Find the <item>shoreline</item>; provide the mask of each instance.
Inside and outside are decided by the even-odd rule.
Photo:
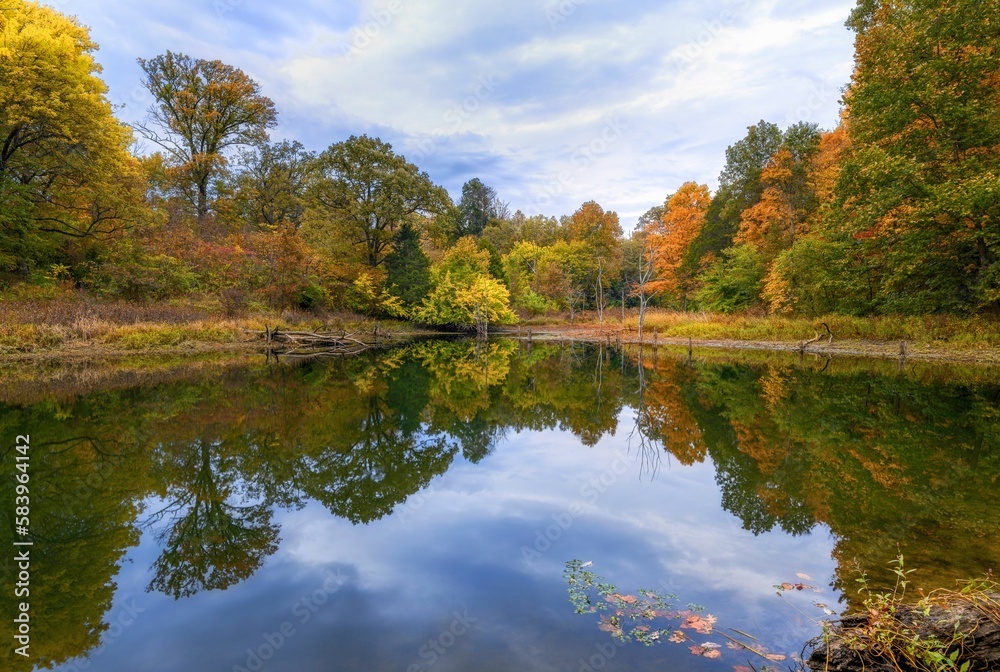
[[[350,332],[361,338],[375,335],[393,340],[427,337],[454,337],[463,334],[396,320],[380,320],[353,314],[261,313],[226,317],[204,307],[89,303],[35,304],[13,302],[0,304],[0,361],[6,364],[98,361],[157,356],[176,356],[266,351],[265,328],[276,328],[310,332]],[[814,319],[683,313],[656,309],[647,315],[642,347],[697,348],[723,351],[770,352],[990,366],[1000,364],[1000,322],[987,318],[964,318],[944,316],[851,318],[837,315]],[[552,340],[570,340],[629,347],[639,346],[636,315],[628,315],[624,321],[614,317],[601,326],[589,312],[573,323],[558,318],[530,320],[518,326],[499,326],[490,329],[490,336]],[[835,335],[831,344],[818,334],[827,319]]]
[[[655,336],[644,334],[642,347],[701,348],[720,350],[796,353],[811,355],[857,357],[885,360],[906,360],[991,366],[1000,364],[1000,348],[987,347],[971,348],[935,346],[907,343],[904,357],[899,342],[856,339],[834,340],[832,344],[814,343],[802,347],[801,343],[779,340],[757,340]],[[75,364],[91,361],[160,356],[202,355],[212,353],[238,353],[265,352],[269,346],[261,340],[254,338],[238,341],[222,339],[186,340],[176,344],[147,346],[140,348],[76,339],[53,346],[24,351],[2,353],[2,359],[6,364],[25,363],[60,363]],[[491,331],[490,336],[525,339],[544,341],[566,340],[626,346],[639,346],[638,334],[631,330],[574,325],[532,325],[519,328],[504,328]],[[456,337],[455,332],[421,330],[391,333],[391,341],[402,341],[422,337]]]
[[[988,347],[971,348],[937,347],[907,342],[905,357],[901,355],[900,342],[878,340],[846,339],[829,344],[815,343],[802,348],[801,342],[778,340],[757,340],[656,336],[655,344],[652,334],[644,333],[642,344],[644,348],[663,346],[675,348],[708,348],[720,350],[745,350],[765,352],[778,352],[836,356],[859,357],[884,360],[915,360],[932,362],[989,365],[1000,365],[1000,348]],[[639,346],[638,333],[632,330],[571,325],[536,325],[518,330],[506,329],[495,334],[524,338],[528,337],[526,332],[530,330],[532,339],[545,340],[572,340],[617,345],[621,333],[621,345]]]

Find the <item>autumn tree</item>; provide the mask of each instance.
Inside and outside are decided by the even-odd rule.
[[[68,241],[109,235],[134,223],[143,216],[141,179],[135,161],[127,151],[132,139],[130,130],[114,118],[105,83],[98,77],[101,69],[91,54],[98,49],[84,26],[48,7],[24,0],[11,0],[0,6],[0,271],[28,272],[34,265],[53,260]]]
[[[915,312],[995,307],[1000,304],[1000,183],[997,179],[997,157],[1000,146],[1000,28],[995,18],[1000,12],[999,1],[963,2],[924,0],[917,2],[863,2],[859,3],[848,24],[856,33],[856,68],[845,97],[851,146],[837,186],[839,231],[851,240],[858,272],[872,275],[869,306],[877,310]]]
[[[273,102],[262,94],[259,84],[239,69],[216,60],[210,61],[168,51],[151,59],[137,59],[145,75],[143,84],[155,98],[146,121],[135,126],[139,134],[162,149],[183,178],[181,185],[188,202],[194,207],[199,227],[203,227],[211,209],[211,189],[213,180],[227,162],[226,151],[235,146],[260,144],[268,140],[268,129],[276,126],[276,114]]]
[[[316,173],[308,191],[309,202],[313,211],[310,224],[312,237],[321,245],[330,249],[344,242],[359,250],[361,262],[372,269],[381,266],[391,249],[393,236],[403,224],[416,218],[431,217],[448,209],[451,205],[447,192],[432,183],[428,175],[392,151],[391,144],[363,135],[333,145],[319,156],[315,165]]]
[[[278,143],[265,143],[240,151],[237,159],[238,171],[232,183],[234,213],[242,225],[253,230],[273,230],[284,222],[296,227],[300,226],[305,206],[304,197],[307,174],[313,157],[300,142],[286,140]]]
[[[691,245],[700,233],[711,198],[708,187],[692,182],[687,182],[680,187],[677,192],[668,199],[663,209],[659,225],[654,230],[649,242],[656,247],[655,259],[656,263],[655,281],[649,283],[649,290],[654,292],[661,291],[678,296],[686,309],[694,278],[690,271],[682,271],[682,266]]]
[[[818,204],[810,179],[811,160],[818,150],[821,136],[815,124],[799,123],[788,128],[784,133],[781,147],[770,159],[760,173],[759,180],[763,190],[758,201],[741,213],[739,227],[733,243],[753,245],[769,260],[794,243],[796,233],[803,234],[803,226]]]
[[[565,227],[566,239],[571,242],[575,241],[584,243],[598,254],[608,255],[622,237],[622,230],[617,213],[610,211],[605,211],[596,201],[589,201],[584,204],[568,218]]]
[[[806,231],[803,235],[801,230],[789,248],[780,252],[773,262],[766,278],[763,295],[773,312],[799,312],[815,316],[832,313],[856,314],[862,306],[855,298],[858,293],[858,277],[851,267],[849,250],[852,245],[841,235],[831,235],[825,223],[830,216],[833,205],[833,195],[849,143],[846,123],[842,123],[837,129],[821,135],[817,149],[809,159],[806,178],[816,206],[803,219]]]
[[[489,274],[490,257],[487,251],[479,249],[471,236],[459,240],[455,247],[448,251],[442,261],[434,266],[431,273],[431,290],[422,307],[413,317],[417,320],[428,324],[445,325],[482,330],[484,325],[516,323],[517,319],[510,309],[510,297],[507,288]]]
[[[692,260],[699,261],[707,255],[717,256],[722,250],[730,246],[738,229],[742,213],[760,200],[764,188],[761,182],[761,173],[782,145],[783,135],[778,125],[761,120],[758,124],[748,127],[747,136],[726,149],[726,163],[719,177],[719,187],[706,214],[706,220],[701,232],[691,248]]]

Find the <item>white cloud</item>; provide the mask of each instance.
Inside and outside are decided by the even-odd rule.
[[[747,126],[763,118],[783,125],[803,116],[828,128],[837,122],[839,88],[848,80],[852,63],[852,37],[843,24],[853,3],[848,0],[765,2],[734,0],[699,3],[678,0],[554,2],[511,0],[456,4],[442,0],[374,0],[330,5],[314,0],[287,5],[256,0],[226,0],[136,4],[118,0],[65,0],[60,7],[93,27],[113,99],[129,104],[122,115],[137,119],[148,102],[136,90],[141,73],[133,60],[169,49],[230,62],[258,79],[283,116],[279,130],[319,150],[354,133],[380,134],[457,195],[463,181],[479,176],[518,209],[544,203],[545,214],[566,214],[591,198],[620,213],[626,226],[688,179],[713,184],[724,162],[724,148],[742,137]],[[609,119],[617,118],[629,127],[583,165],[578,153],[599,139]]]

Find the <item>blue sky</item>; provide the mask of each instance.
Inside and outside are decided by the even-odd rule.
[[[802,119],[830,129],[837,123],[841,93],[853,65],[853,35],[842,25],[854,3],[849,0],[491,0],[463,2],[439,0],[175,0],[155,3],[133,0],[53,0],[47,3],[90,26],[113,102],[124,107],[119,113],[126,122],[141,119],[152,100],[140,85],[141,72],[135,60],[172,50],[237,66],[257,80],[280,112],[273,139],[296,139],[315,151],[360,133],[380,136],[458,198],[463,182],[477,176],[525,214],[568,215],[589,199],[619,213],[625,228],[689,179],[715,186],[726,148],[762,118],[784,126]]]

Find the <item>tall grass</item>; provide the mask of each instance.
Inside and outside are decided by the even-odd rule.
[[[238,317],[230,316],[216,298],[192,296],[183,301],[151,304],[100,300],[83,293],[67,291],[51,295],[7,295],[0,298],[0,354],[44,352],[60,348],[87,347],[129,351],[137,351],[180,347],[191,344],[233,344],[250,339],[249,331],[263,331],[265,325],[291,327],[308,330],[343,329],[350,331],[370,330],[375,322],[350,314],[318,314],[287,310],[275,311],[261,308]],[[397,324],[382,326],[398,330]]]
[[[826,334],[820,323],[826,323],[838,341],[876,341],[890,342],[907,341],[916,345],[948,345],[959,348],[1000,346],[1000,320],[987,317],[965,317],[946,315],[857,317],[832,315],[814,319],[776,316],[748,316],[707,313],[687,313],[657,310],[647,313],[644,330],[650,333],[654,328],[662,338],[693,338],[703,340],[729,340],[797,342],[812,339],[816,333]],[[626,317],[624,328],[633,330],[638,328],[638,316]]]

